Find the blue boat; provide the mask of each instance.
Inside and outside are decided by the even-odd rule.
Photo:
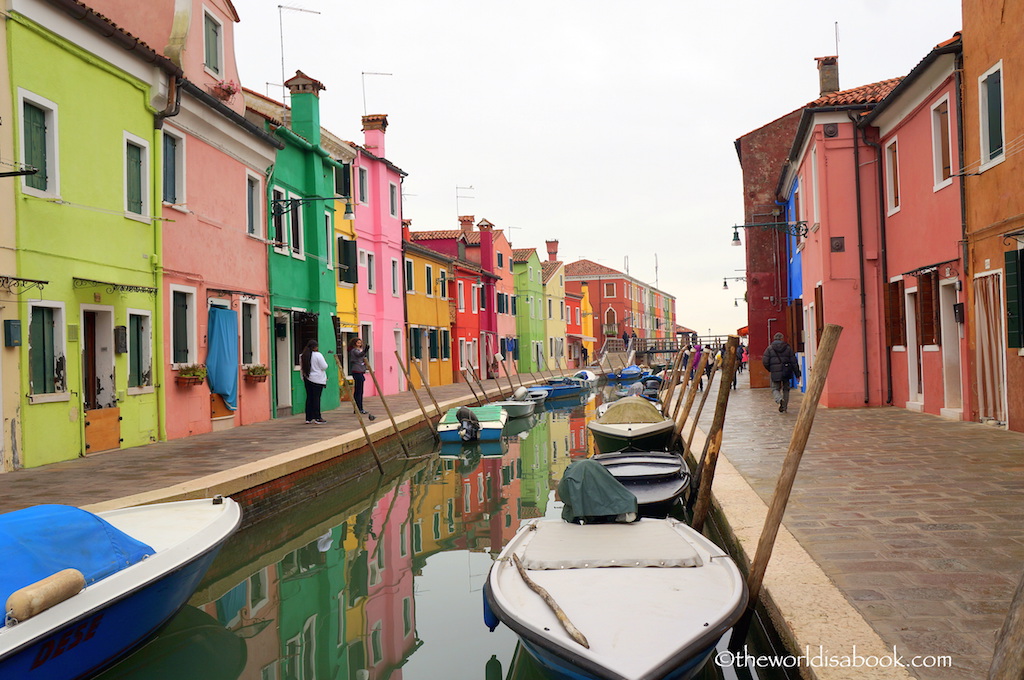
[[[478,407],[457,407],[449,409],[437,425],[437,430],[442,443],[452,442],[479,441],[483,442],[500,440],[503,429],[508,418],[507,414],[501,406],[486,405]],[[462,421],[458,418],[458,412],[464,408],[468,408],[475,417],[479,424],[479,428],[475,435],[468,439],[464,438],[464,429]]]
[[[627,366],[617,373],[610,373],[607,379],[619,382],[632,382],[640,379],[643,375],[643,371],[636,364]]]
[[[584,387],[581,383],[573,381],[569,381],[560,383],[535,386],[535,389],[542,389],[547,391],[547,401],[579,395],[583,391]]]
[[[72,680],[94,675],[140,645],[184,606],[199,584],[219,550],[241,521],[241,510],[234,500],[220,498],[162,503],[96,513],[62,505],[43,505],[0,515],[0,551],[6,558],[0,562],[0,600],[7,603],[7,617],[0,629],[0,677],[46,680]]]

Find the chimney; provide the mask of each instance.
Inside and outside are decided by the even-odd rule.
[[[364,133],[364,148],[378,158],[385,158],[385,132],[388,125],[386,114],[372,114],[362,116],[362,130]]]
[[[411,242],[411,231],[412,219],[402,219],[402,237],[404,241]]]
[[[818,64],[820,91],[820,95],[823,95],[839,91],[838,56],[827,56],[815,58]]]
[[[493,241],[493,225],[486,220],[482,220],[479,225],[480,237],[480,244],[481,266],[486,270],[492,272],[495,270],[495,259]]]
[[[558,240],[547,240],[546,243],[549,261],[557,261]]]
[[[471,215],[466,216],[459,216],[458,219],[460,223],[460,228],[463,233],[469,233],[473,231],[475,216]]]
[[[321,132],[320,119],[319,92],[326,89],[322,83],[297,70],[295,76],[285,82],[291,97],[291,130],[312,144],[319,145]]]

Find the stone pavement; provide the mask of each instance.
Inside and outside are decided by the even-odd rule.
[[[917,678],[942,679],[986,678],[996,638],[1024,566],[1024,435],[973,423],[951,421],[899,408],[818,409],[786,513],[785,526],[887,644],[907,655],[952,655],[952,669],[910,669]],[[749,390],[741,377],[740,388],[731,392],[721,452],[766,503],[770,502],[802,401],[794,390],[788,414],[779,414],[768,389]],[[712,393],[698,423],[704,431],[710,428],[714,401]]]

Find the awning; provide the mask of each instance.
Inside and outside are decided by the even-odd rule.
[[[567,337],[574,338],[589,342],[595,342],[596,338],[594,337],[571,333],[567,333]]]

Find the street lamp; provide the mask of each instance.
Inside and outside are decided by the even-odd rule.
[[[728,280],[732,280],[737,281],[746,282],[746,277],[723,277],[723,290],[728,290]]]
[[[734,233],[732,241],[732,246],[742,246],[739,234],[739,229],[760,228],[762,231],[770,229],[786,233],[793,236],[804,237],[807,235],[809,230],[806,221],[791,222],[750,223],[739,225],[733,225]]]

